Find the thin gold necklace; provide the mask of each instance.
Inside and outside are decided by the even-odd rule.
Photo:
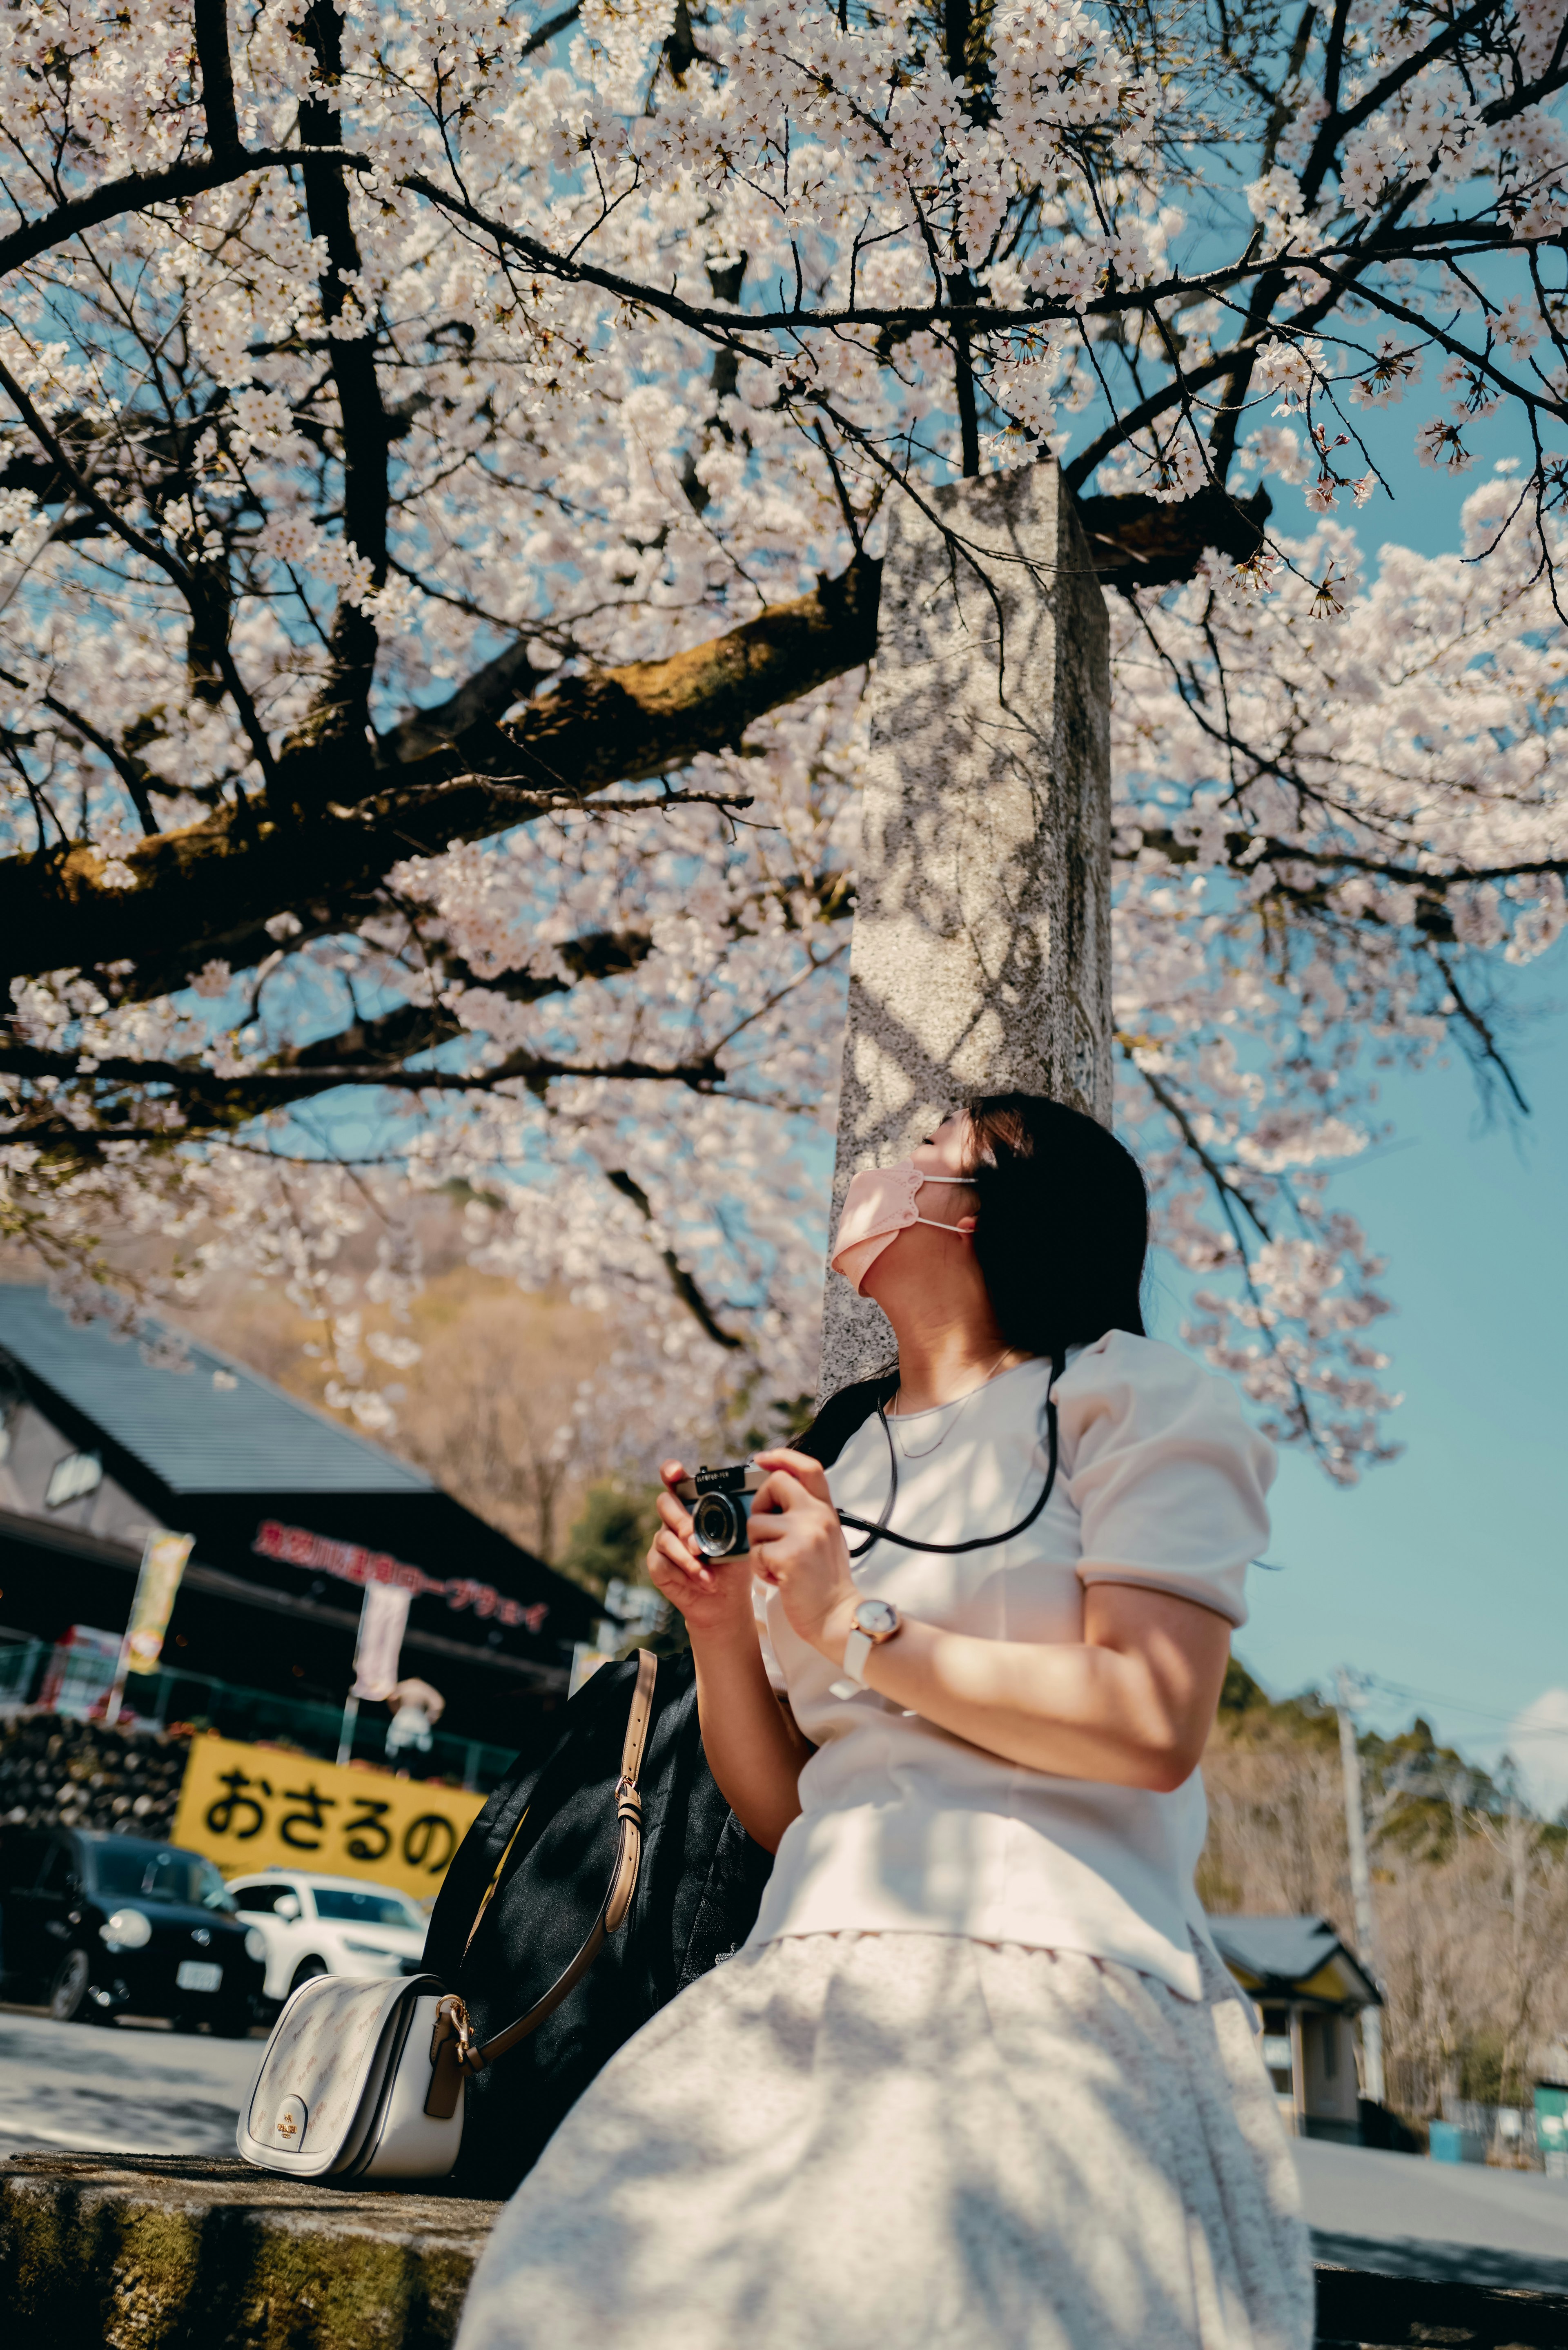
[[[954,1427],[965,1406],[993,1378],[1005,1357],[1017,1350],[1009,1346],[1003,1347],[976,1387],[954,1400],[956,1408],[940,1405],[931,1409],[939,1411],[952,1409],[952,1415],[932,1443],[917,1451],[910,1451],[900,1435],[899,1445],[904,1460],[911,1461],[929,1457],[944,1441]],[[901,1381],[895,1394],[892,1418],[896,1419],[902,1391]]]

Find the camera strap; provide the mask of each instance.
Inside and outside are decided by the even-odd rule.
[[[1031,1527],[1041,1515],[1052,1493],[1057,1473],[1059,1441],[1054,1388],[1064,1367],[1064,1357],[1052,1355],[1044,1409],[1048,1433],[1048,1464],[1043,1489],[1028,1513],[1014,1525],[1002,1532],[954,1544],[929,1543],[891,1531],[889,1523],[899,1489],[898,1449],[887,1418],[885,1395],[878,1394],[875,1408],[888,1442],[890,1468],[889,1492],[878,1520],[875,1523],[842,1510],[836,1512],[841,1525],[865,1534],[867,1539],[848,1550],[853,1562],[865,1557],[878,1541],[886,1541],[901,1548],[927,1555],[958,1555],[1008,1543]]]

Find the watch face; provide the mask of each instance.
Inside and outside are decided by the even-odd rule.
[[[884,1600],[872,1598],[862,1601],[855,1611],[854,1621],[856,1627],[874,1639],[888,1636],[897,1628],[899,1620],[897,1609]]]

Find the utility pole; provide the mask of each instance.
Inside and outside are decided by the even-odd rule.
[[[1375,1982],[1379,1982],[1364,1813],[1361,1769],[1353,1710],[1352,1675],[1342,1666],[1337,1671],[1337,1713],[1342,1759],[1347,1840],[1359,1954]],[[1368,2100],[1380,2106],[1386,2104],[1381,2010],[1368,2006],[1361,2014],[1365,2094]]]

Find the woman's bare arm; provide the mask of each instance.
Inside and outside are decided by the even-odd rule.
[[[800,1731],[787,1707],[776,1697],[768,1679],[753,1623],[750,1637],[721,1643],[710,1638],[692,1638],[702,1740],[709,1766],[722,1794],[747,1833],[769,1850],[775,1852],[787,1826],[802,1809],[797,1788],[800,1772],[815,1749]],[[749,1561],[742,1563],[749,1582]]]
[[[1230,1624],[1213,1610],[1166,1592],[1109,1582],[1091,1584],[1085,1592],[1083,1639],[1074,1643],[1034,1644],[982,1639],[907,1619],[894,1638],[873,1650],[865,1669],[866,1685],[893,1702],[1006,1760],[1056,1775],[1167,1791],[1181,1784],[1196,1766],[1214,1716],[1229,1653]],[[750,1523],[758,1570],[779,1588],[792,1627],[835,1664],[840,1661],[859,1597],[822,1470],[805,1455],[770,1451],[758,1459],[775,1471],[756,1497]]]
[[[1030,1644],[974,1638],[908,1619],[891,1641],[873,1649],[863,1673],[867,1688],[976,1745],[1039,1772],[1166,1792],[1181,1785],[1198,1764],[1216,1709],[1229,1655],[1231,1625],[1194,1601],[1138,1586],[1096,1583],[1085,1591],[1083,1643]]]
[[[800,1812],[797,1779],[813,1749],[773,1691],[763,1666],[753,1603],[752,1558],[706,1559],[691,1547],[691,1517],[670,1490],[685,1475],[680,1462],[670,1461],[660,1471],[666,1489],[659,1500],[662,1525],[648,1556],[649,1574],[656,1586],[683,1615],[691,1642],[704,1751],[715,1781],[747,1833],[771,1851],[775,1850],[790,1821]]]

